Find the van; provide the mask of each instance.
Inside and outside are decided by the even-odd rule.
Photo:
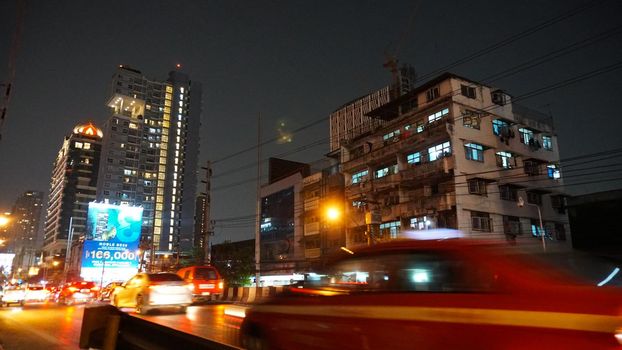
[[[193,301],[204,300],[208,300],[212,299],[223,294],[224,282],[216,268],[212,266],[192,266],[180,269],[177,273],[187,283],[192,284]]]

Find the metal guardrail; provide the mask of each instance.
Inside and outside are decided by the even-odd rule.
[[[236,347],[214,341],[158,324],[122,312],[110,305],[84,308],[84,313],[80,337],[80,348],[88,348],[110,350],[114,349],[125,350],[149,350],[182,349],[186,350],[199,349],[215,349],[220,350],[241,349]]]

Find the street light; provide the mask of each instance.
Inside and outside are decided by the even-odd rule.
[[[541,211],[539,205],[530,203],[525,203],[522,197],[519,196],[517,206],[521,208],[524,207],[525,204],[530,205],[536,207],[538,214],[539,219],[540,231],[543,249],[544,252],[546,252],[546,248],[545,233],[542,220]]]

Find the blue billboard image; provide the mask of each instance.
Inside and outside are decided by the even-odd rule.
[[[87,218],[87,226],[86,235],[88,239],[84,242],[81,260],[81,277],[85,280],[105,284],[111,281],[127,280],[137,272],[140,258],[138,250],[139,246],[142,222],[142,207],[122,206],[105,203],[94,203],[89,203]]]

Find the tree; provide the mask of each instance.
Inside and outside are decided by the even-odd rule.
[[[249,245],[237,244],[227,241],[214,247],[212,254],[212,263],[218,270],[229,286],[249,284],[251,279],[255,272],[254,261],[254,245]]]

